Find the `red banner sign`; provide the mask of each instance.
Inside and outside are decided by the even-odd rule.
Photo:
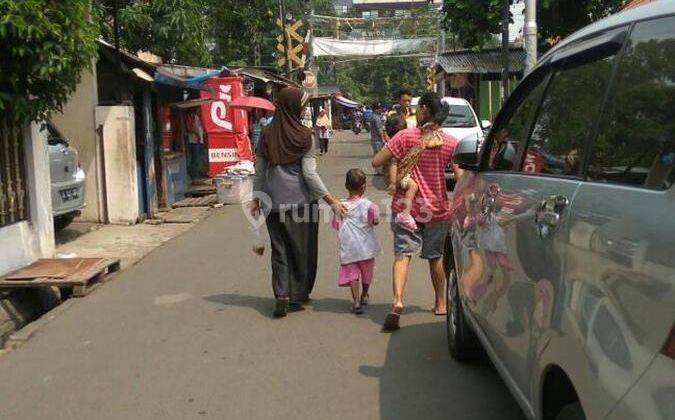
[[[248,128],[248,117],[246,111],[239,109],[233,109],[228,106],[231,101],[243,95],[243,85],[241,77],[222,77],[209,79],[202,84],[212,87],[213,92],[203,91],[199,94],[204,98],[215,99],[211,102],[201,105],[201,117],[208,143],[209,159],[209,176],[213,177],[220,173],[227,167],[235,164],[241,160],[253,160],[253,154],[251,149]]]

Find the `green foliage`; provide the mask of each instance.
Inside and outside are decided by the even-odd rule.
[[[119,10],[118,18],[120,29],[120,39],[122,46],[133,52],[140,50],[149,51],[161,57],[164,61],[197,66],[210,64],[211,58],[207,42],[209,31],[208,11],[207,7],[209,0],[154,0],[150,2],[143,0],[130,0],[127,5]]]
[[[258,56],[261,65],[275,65],[276,59],[280,53],[276,50],[277,38],[281,32],[276,23],[280,15],[279,0],[251,0],[244,2],[237,0],[209,0],[212,17],[212,34],[215,45],[213,52],[214,62],[221,64],[254,64]],[[334,12],[332,1],[328,0],[284,0],[285,12],[290,14],[296,19],[303,20],[304,25],[301,32],[307,30],[309,25],[306,18],[312,9],[318,14],[330,14]]]
[[[417,97],[426,91],[426,68],[418,64],[417,58],[380,58],[370,60],[356,61],[336,64],[336,81],[339,88],[345,95],[351,99],[368,104],[375,102],[394,102],[396,92],[402,88],[409,88]]]
[[[22,124],[45,117],[50,111],[59,110],[76,87],[82,70],[90,67],[97,52],[97,44],[98,28],[91,18],[89,11],[89,0],[72,0],[61,2],[50,0],[0,0],[0,113],[7,115],[15,122]]]
[[[577,30],[582,28],[593,22],[619,11],[624,3],[624,0],[539,0],[537,12],[540,36],[541,39],[545,39],[554,38],[559,36],[563,38]]]
[[[447,29],[455,34],[461,44],[467,47],[484,47],[496,33],[500,32],[502,0],[444,0],[443,6],[444,20],[444,24]]]
[[[467,48],[481,48],[485,46],[500,32],[502,0],[444,0],[443,8],[445,27],[456,34],[460,43]],[[540,39],[544,40],[557,37],[564,37],[581,28],[593,22],[620,10],[624,0],[538,0],[537,5],[537,17]]]

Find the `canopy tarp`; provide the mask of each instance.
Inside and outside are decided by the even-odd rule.
[[[437,38],[431,38],[400,39],[378,40],[342,40],[330,38],[319,38],[313,38],[312,44],[313,54],[315,57],[328,56],[380,56],[398,54],[405,54],[431,52],[435,51]]]
[[[360,104],[357,102],[348,99],[343,97],[343,96],[337,94],[333,96],[334,101],[338,104],[344,107],[349,108],[357,108]]]

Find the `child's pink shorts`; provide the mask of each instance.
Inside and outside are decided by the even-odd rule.
[[[362,283],[368,285],[372,282],[374,270],[375,258],[341,265],[339,270],[338,279],[338,283],[340,287],[345,287],[350,285],[352,281],[360,279]]]

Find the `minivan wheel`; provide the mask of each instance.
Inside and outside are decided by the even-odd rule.
[[[584,413],[581,405],[578,401],[564,406],[556,417],[556,420],[586,420],[586,417]]]
[[[464,313],[463,306],[460,299],[457,281],[457,274],[453,263],[451,267],[447,267],[449,275],[446,284],[446,300],[447,306],[446,325],[448,345],[449,352],[454,359],[462,361],[471,359],[476,357],[479,346],[478,340],[467,321]]]

